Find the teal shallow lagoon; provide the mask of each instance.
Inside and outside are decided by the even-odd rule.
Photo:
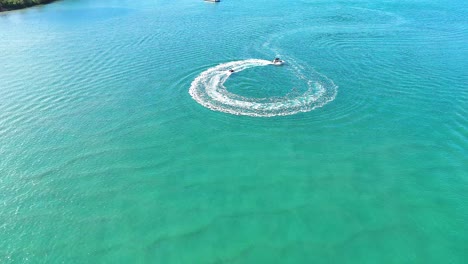
[[[167,3],[156,1],[62,1],[50,5],[0,15],[0,258],[2,263],[164,262],[168,263],[464,263],[468,250],[468,189],[467,28],[467,9],[464,1],[348,1],[225,1],[217,4],[180,0]],[[193,81],[203,72],[219,64],[248,59],[271,59],[279,54],[295,60],[299,64],[330,79],[338,88],[334,100],[309,112],[267,118],[233,115],[204,108],[188,94]],[[284,96],[293,91],[306,89],[285,64],[284,68],[253,68],[232,76],[225,83],[227,90],[246,97]]]

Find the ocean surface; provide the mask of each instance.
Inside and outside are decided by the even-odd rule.
[[[468,256],[468,3],[464,0],[380,0],[325,0],[271,1],[225,0],[217,4],[197,0],[151,1],[63,0],[44,6],[0,14],[0,263],[466,263]],[[270,65],[275,56],[286,60],[283,66]]]

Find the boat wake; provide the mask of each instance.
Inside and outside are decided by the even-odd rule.
[[[288,67],[292,67],[296,77],[304,81],[307,85],[307,90],[303,93],[299,95],[269,98],[259,98],[245,97],[235,94],[229,92],[224,85],[227,80],[232,74],[231,69],[235,72],[239,72],[254,67],[260,67],[272,65],[271,61],[256,59],[246,59],[248,60],[234,61],[225,63],[212,67],[203,72],[192,81],[189,92],[193,99],[202,105],[212,110],[238,115],[242,115],[260,117],[267,117],[291,115],[302,112],[307,112],[322,106],[336,98],[337,86],[329,79],[319,74],[312,69],[308,69],[288,59]]]

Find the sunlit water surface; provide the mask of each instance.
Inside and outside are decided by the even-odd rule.
[[[226,0],[218,4],[187,0],[163,1],[118,1],[64,0],[46,6],[0,14],[0,263],[433,263],[465,263],[468,258],[468,12],[465,0],[347,1],[269,1]],[[278,55],[287,62],[278,68],[268,62]]]

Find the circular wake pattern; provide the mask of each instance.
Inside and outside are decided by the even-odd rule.
[[[238,115],[243,115],[259,117],[267,117],[291,115],[301,112],[307,112],[322,106],[331,101],[335,98],[337,91],[337,86],[330,80],[324,76],[319,74],[312,69],[307,69],[288,58],[286,67],[290,67],[294,71],[294,75],[305,82],[308,88],[305,92],[298,95],[291,93],[283,97],[261,98],[244,97],[236,94],[231,93],[225,88],[224,84],[231,75],[231,68],[235,73],[254,67],[272,66],[272,62],[266,60],[256,59],[250,59],[225,63],[216,66],[208,69],[195,78],[191,85],[189,92],[193,99],[202,105],[212,110]]]

